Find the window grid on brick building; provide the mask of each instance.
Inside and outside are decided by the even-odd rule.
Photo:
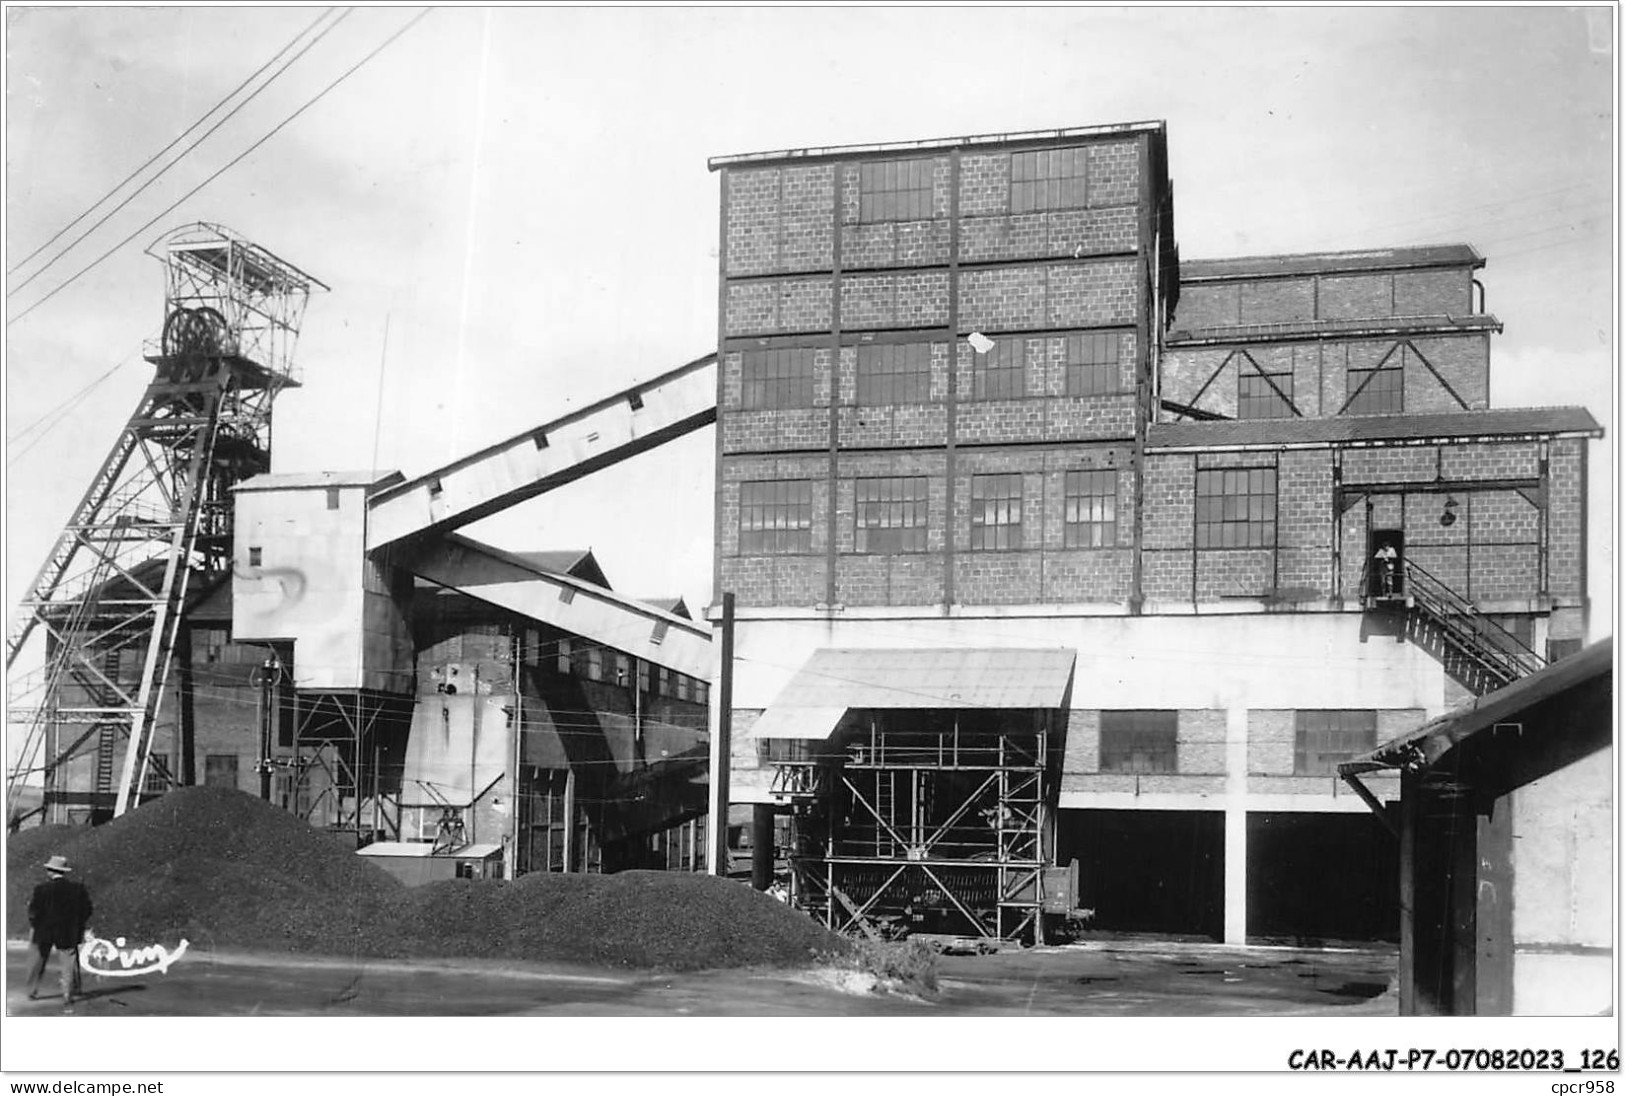
[[[925,551],[927,547],[928,518],[927,479],[923,477],[891,477],[855,480],[855,503],[856,515],[855,548],[857,552],[890,553]]]
[[[1166,774],[1177,773],[1177,711],[1132,710],[1128,711],[1101,711],[1100,716],[1100,771],[1109,773]]]
[[[1083,208],[1087,198],[1086,166],[1087,148],[1070,148],[1011,153],[1010,209],[1015,214],[1056,209]]]
[[[1293,378],[1290,373],[1266,374],[1260,372],[1244,373],[1238,377],[1238,419],[1269,419],[1294,417],[1294,412],[1291,402],[1293,391]]]
[[[934,217],[934,160],[918,159],[861,164],[859,170],[859,221],[866,222],[926,220]]]
[[[971,549],[976,550],[998,550],[1019,549],[1022,545],[1022,500],[1023,478],[1020,473],[976,476],[972,478],[971,503]]]
[[[1024,357],[1025,339],[998,339],[987,353],[974,353],[972,362],[973,398],[978,400],[1008,399],[1021,397],[1024,393]]]
[[[1089,395],[1118,392],[1122,390],[1120,375],[1121,334],[1114,332],[1096,332],[1065,337],[1066,395]]]
[[[1346,414],[1376,414],[1399,413],[1403,411],[1403,369],[1397,365],[1367,369],[1349,369],[1348,374],[1349,390],[1352,394],[1345,409]]]
[[[1115,508],[1117,492],[1117,472],[1109,470],[1067,471],[1064,480],[1064,547],[1070,548],[1110,547],[1114,544],[1116,535]]]
[[[1195,508],[1197,548],[1244,548],[1274,546],[1276,531],[1276,471],[1272,468],[1201,470],[1197,472]]]
[[[861,406],[927,402],[930,397],[931,346],[928,342],[858,346],[857,351],[857,399]]]
[[[813,378],[814,350],[801,348],[749,351],[742,353],[741,409],[778,409],[812,407],[813,403]]]
[[[741,484],[739,549],[742,554],[783,554],[811,551],[811,483],[807,481],[771,481]]]
[[[1294,775],[1335,776],[1338,764],[1375,749],[1377,728],[1375,710],[1301,710],[1296,713]]]

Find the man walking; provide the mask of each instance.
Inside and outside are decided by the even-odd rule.
[[[61,983],[66,1005],[72,1005],[81,988],[78,948],[83,938],[93,911],[89,892],[82,884],[67,877],[72,870],[62,855],[54,855],[43,865],[49,879],[35,887],[28,906],[28,914],[35,953],[27,978],[28,999],[37,999],[39,985],[53,948],[64,953],[65,964],[61,973]]]

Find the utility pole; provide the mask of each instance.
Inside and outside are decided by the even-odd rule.
[[[730,768],[734,633],[734,594],[726,591],[722,596],[722,627],[716,731],[713,735],[710,747],[709,798],[709,874],[725,875],[727,871],[727,849]]]
[[[268,657],[261,666],[258,700],[259,756],[256,768],[259,774],[260,798],[268,803],[271,799],[272,769],[272,732],[274,675],[279,667],[274,657]]]

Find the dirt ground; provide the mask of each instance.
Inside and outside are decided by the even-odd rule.
[[[1393,947],[1326,949],[1252,948],[1140,939],[1118,939],[939,959],[940,992],[926,999],[876,991],[851,972],[718,971],[672,974],[474,961],[408,963],[190,950],[166,973],[127,978],[85,976],[85,998],[67,1010],[57,993],[56,956],[37,1001],[25,998],[28,951],[21,943],[8,942],[6,1013],[15,1016],[487,1016],[491,1015],[616,1016],[1264,1016],[1397,1015],[1397,997],[1388,989],[1396,958]]]

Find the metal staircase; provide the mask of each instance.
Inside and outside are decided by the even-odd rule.
[[[1469,601],[1420,565],[1406,558],[1400,568],[1404,580],[1396,593],[1367,595],[1367,608],[1382,608],[1403,613],[1403,634],[1438,659],[1448,674],[1477,696],[1494,691],[1543,668],[1547,661],[1482,613]]]

